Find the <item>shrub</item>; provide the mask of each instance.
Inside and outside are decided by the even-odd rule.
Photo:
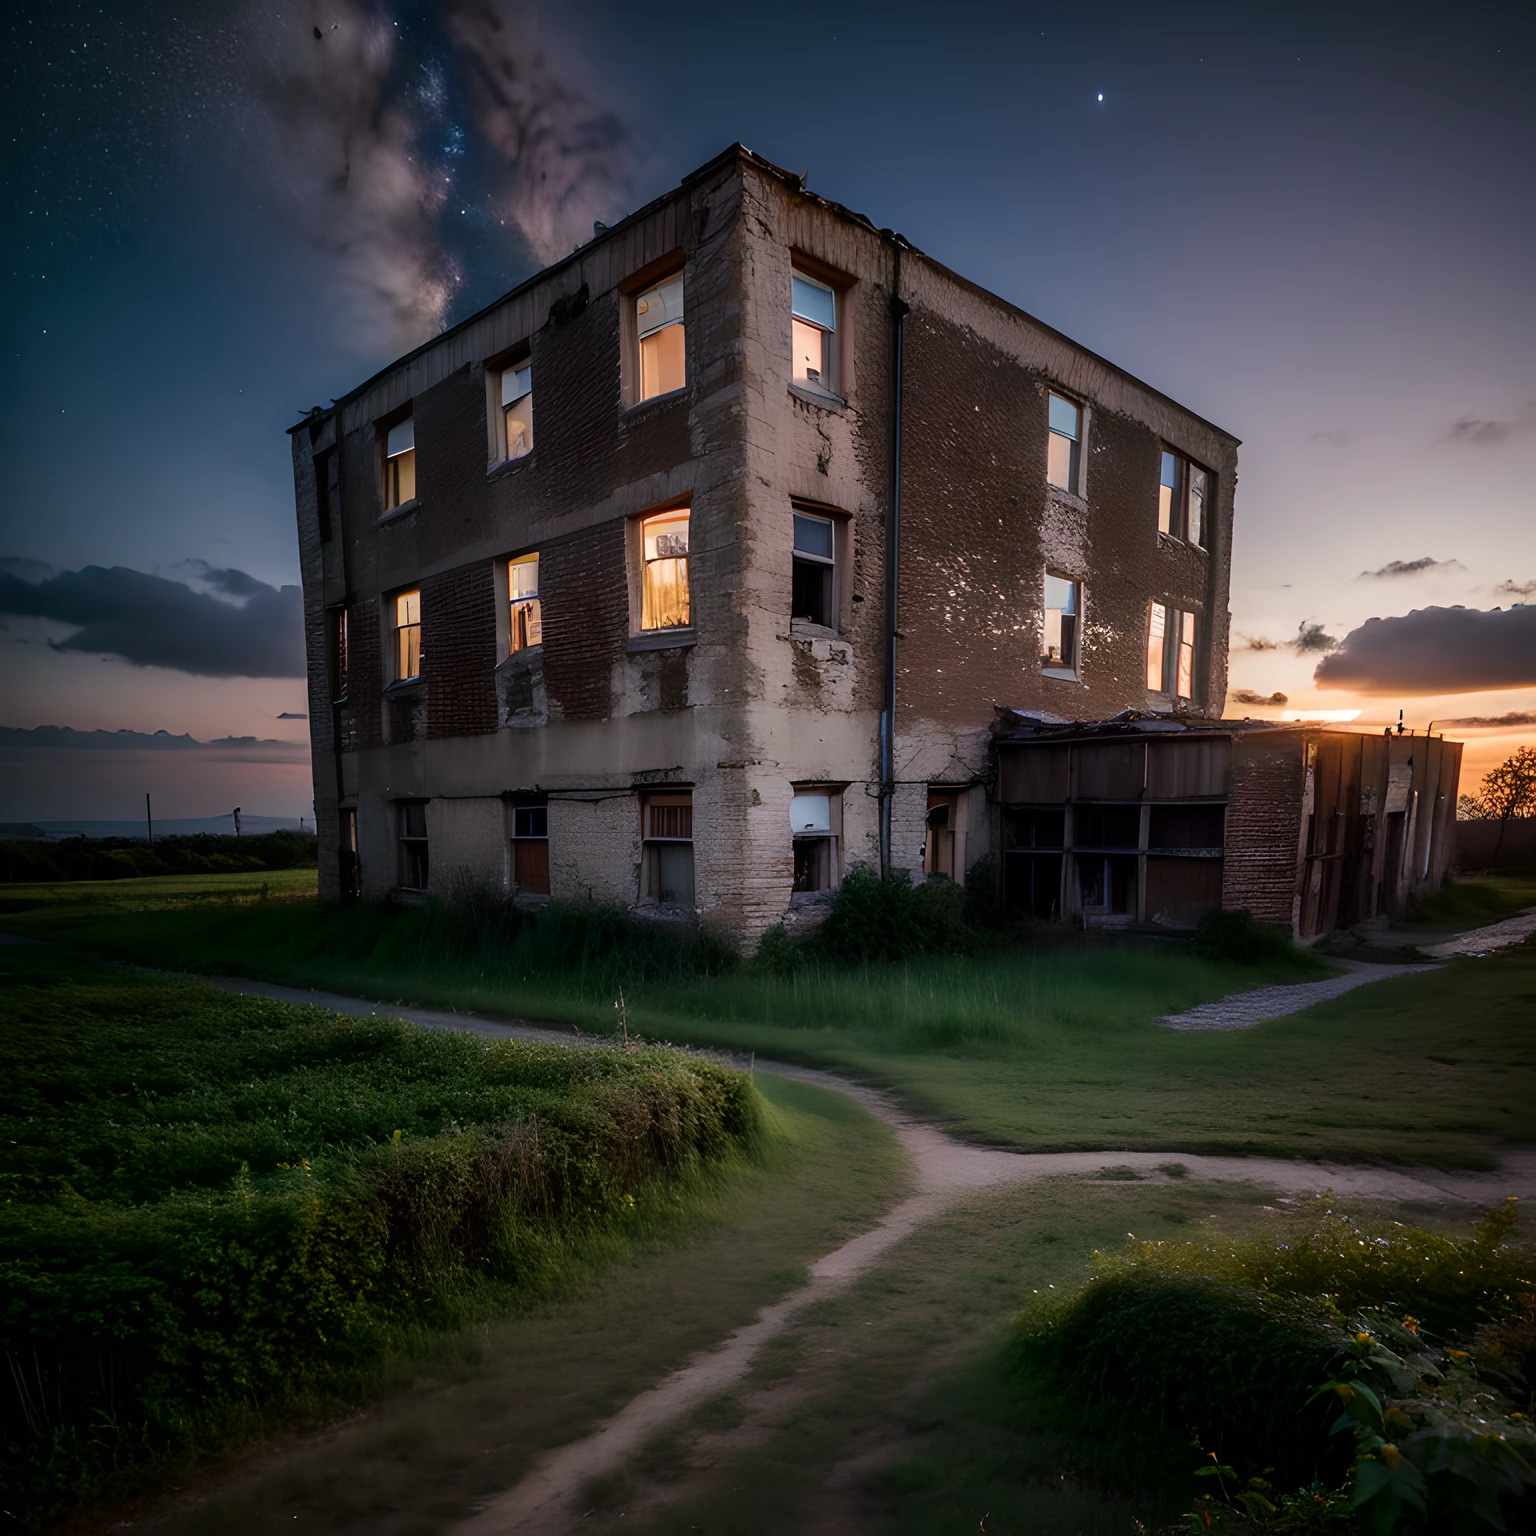
[[[806,964],[805,945],[790,939],[783,925],[778,923],[767,929],[760,938],[752,961],[753,969],[761,974],[778,979],[789,978],[799,973]]]
[[[884,876],[861,864],[847,871],[826,920],[807,943],[817,956],[845,963],[895,962],[919,955],[972,953],[978,937],[965,921],[965,891],[951,881],[937,876],[914,886],[907,871],[890,871]]]
[[[318,845],[315,833],[280,830],[246,837],[205,834],[158,837],[153,844],[126,838],[69,838],[56,843],[36,841],[0,842],[0,882],[107,880],[159,875],[282,870],[316,866]]]
[[[1295,945],[1289,928],[1282,924],[1263,923],[1255,920],[1248,909],[1226,910],[1212,909],[1201,916],[1194,939],[1194,951],[1203,958],[1213,961],[1255,965],[1274,960],[1290,958],[1301,960],[1307,957]]]

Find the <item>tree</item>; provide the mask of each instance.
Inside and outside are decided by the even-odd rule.
[[[1488,819],[1488,813],[1484,804],[1478,796],[1469,793],[1460,795],[1457,802],[1456,819],[1460,821]]]
[[[1485,816],[1500,821],[1500,832],[1495,847],[1495,858],[1501,846],[1505,828],[1510,818],[1536,815],[1536,747],[1522,746],[1504,762],[1484,776],[1478,797]]]

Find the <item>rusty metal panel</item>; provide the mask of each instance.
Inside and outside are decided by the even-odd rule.
[[[1231,744],[1227,737],[1151,742],[1148,747],[1148,795],[1156,799],[1182,799],[1227,796],[1230,776]]]
[[[1000,795],[1003,804],[1063,803],[1067,799],[1069,748],[1065,745],[1009,747],[999,752]]]
[[[1106,800],[1138,800],[1143,793],[1147,745],[1140,741],[1075,746],[1073,750],[1073,794],[1075,798]]]
[[[1213,858],[1149,857],[1146,862],[1145,920],[1167,927],[1194,928],[1203,913],[1222,906],[1223,860]]]

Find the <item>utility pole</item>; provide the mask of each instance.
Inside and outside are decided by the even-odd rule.
[[[240,821],[241,813],[241,808],[235,807],[233,813],[234,835],[238,838],[241,834],[241,825]]]
[[[152,848],[153,842],[153,829],[151,799],[149,792],[146,792],[146,821],[147,829],[148,843]]]

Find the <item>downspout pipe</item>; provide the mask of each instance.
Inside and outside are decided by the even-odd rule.
[[[883,877],[893,868],[892,813],[895,788],[894,756],[898,669],[899,615],[899,571],[901,520],[901,470],[903,378],[903,326],[909,307],[901,297],[901,252],[907,242],[899,235],[887,235],[894,248],[893,279],[889,306],[892,323],[891,496],[886,532],[885,606],[886,645],[884,691],[880,719],[879,761],[880,765],[879,830],[880,871]]]

